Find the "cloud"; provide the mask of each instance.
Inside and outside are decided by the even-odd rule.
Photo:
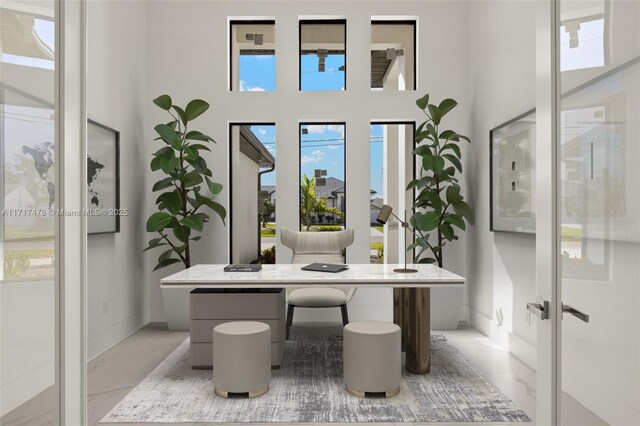
[[[339,149],[339,147],[335,145],[329,145],[326,147],[330,150],[334,150]]]
[[[327,128],[327,126],[325,125],[308,125],[307,128],[309,134],[316,133],[314,134],[319,134],[324,132]]]
[[[240,91],[267,91],[263,88],[259,87],[255,86],[257,87],[248,86],[244,80],[240,80]]]
[[[320,162],[325,155],[326,153],[320,150],[316,150],[312,152],[311,156],[304,155],[301,159],[301,164],[304,165],[308,163],[316,163]]]
[[[257,130],[259,131],[258,132],[262,135],[264,135],[262,136],[266,135],[266,130],[262,128],[261,128]]]
[[[329,125],[328,128],[329,131],[337,132],[338,133],[342,136],[344,136],[344,126],[342,125]]]

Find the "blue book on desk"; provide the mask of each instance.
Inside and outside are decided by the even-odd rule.
[[[231,264],[224,267],[224,271],[227,272],[257,272],[261,270],[263,265],[259,264]]]

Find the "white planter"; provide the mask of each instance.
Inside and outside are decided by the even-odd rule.
[[[175,331],[189,331],[190,327],[189,294],[195,287],[187,287],[185,288],[161,288],[166,321],[170,330]]]
[[[461,317],[463,304],[463,288],[432,288],[430,294],[431,318],[431,330],[456,330]]]

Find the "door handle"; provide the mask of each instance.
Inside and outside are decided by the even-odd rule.
[[[550,304],[548,301],[544,301],[541,303],[527,303],[527,310],[533,314],[541,320],[545,320],[550,318]]]
[[[564,304],[563,303],[562,308],[563,313],[567,313],[572,315],[584,322],[589,324],[590,319],[589,315],[576,309],[569,305]]]

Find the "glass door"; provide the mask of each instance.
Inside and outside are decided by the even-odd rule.
[[[640,215],[640,79],[640,2],[616,0],[558,0],[556,28],[558,39],[557,136],[558,252],[558,300],[562,301],[562,319],[558,325],[558,367],[559,423],[566,425],[640,425]]]
[[[54,1],[19,1],[5,2],[0,9],[0,256],[0,388],[0,424],[52,424],[57,421],[56,335],[58,289],[56,282],[55,216],[50,211],[56,207],[56,162],[56,69],[55,48],[56,10]]]

